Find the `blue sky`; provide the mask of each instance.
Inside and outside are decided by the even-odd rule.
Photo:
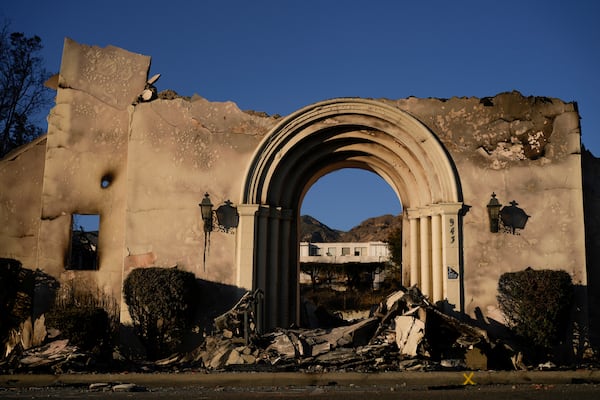
[[[197,94],[212,101],[234,101],[241,108],[285,115],[311,103],[335,97],[353,96],[378,98],[490,96],[507,91],[517,90],[526,95],[548,96],[578,102],[584,145],[596,155],[600,156],[600,2],[593,0],[416,1],[384,0],[354,1],[303,0],[299,1],[125,1],[45,1],[17,0],[0,4],[0,18],[9,19],[11,30],[41,36],[44,46],[43,56],[50,71],[58,72],[64,38],[69,37],[81,43],[100,46],[113,45],[153,57],[150,74],[161,73],[158,90],[172,89],[183,95]],[[324,177],[310,189],[301,210],[334,228],[346,230],[368,217],[401,211],[399,201],[388,186],[373,173],[342,171]]]

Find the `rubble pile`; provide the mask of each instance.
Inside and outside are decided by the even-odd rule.
[[[255,309],[255,298],[247,293],[230,312],[215,319],[216,333],[208,337],[202,346],[194,352],[194,357],[181,357],[177,362],[199,363],[208,370],[229,370],[250,369],[252,365],[258,368],[269,368],[275,370],[320,370],[337,369],[363,371],[406,370],[424,370],[444,368],[465,368],[486,369],[485,351],[491,346],[485,331],[463,323],[457,319],[444,314],[426,300],[417,287],[394,292],[372,312],[370,317],[332,328],[300,329],[279,329],[260,335],[252,324],[250,329],[239,329],[243,326],[249,327],[246,319],[253,319],[256,315],[246,310]]]
[[[11,353],[8,358],[0,362],[0,372],[16,372],[20,371],[61,373],[71,371],[84,371],[90,369],[94,363],[94,357],[82,351],[76,346],[70,345],[68,339],[60,339],[51,341],[41,346],[23,350],[20,346],[14,349]]]
[[[232,309],[214,319],[214,331],[206,337],[202,344],[191,352],[176,354],[158,361],[132,362],[113,354],[112,370],[117,367],[150,372],[159,370],[170,371],[200,370],[205,371],[291,371],[324,372],[332,370],[366,372],[393,371],[424,371],[446,369],[463,369],[484,370],[488,368],[488,357],[498,357],[494,352],[500,346],[491,343],[485,331],[445,314],[427,300],[416,287],[396,291],[373,309],[368,317],[351,321],[328,319],[329,323],[336,321],[337,326],[304,329],[296,328],[280,328],[263,333],[260,328],[262,296],[260,291],[246,293]],[[52,341],[42,346],[25,350],[13,351],[9,357],[0,362],[0,370],[7,372],[71,372],[91,370],[103,364],[91,356],[70,345],[66,339]],[[318,312],[313,306],[312,312]]]

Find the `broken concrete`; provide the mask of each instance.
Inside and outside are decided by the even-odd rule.
[[[334,368],[338,369],[381,370],[448,368],[466,367],[480,369],[485,359],[484,352],[489,346],[489,341],[485,332],[476,327],[467,325],[442,313],[427,301],[416,287],[394,293],[381,303],[372,316],[346,325],[325,329],[278,329],[261,335],[254,332],[248,336],[237,330],[223,329],[223,325],[238,327],[243,322],[238,319],[243,315],[236,310],[249,308],[253,300],[250,292],[230,311],[214,320],[221,328],[215,330],[215,334],[208,337],[203,345],[189,355],[178,357],[160,365],[179,363],[185,360],[193,364],[200,362],[203,367],[209,370],[229,370],[254,368],[295,369]],[[443,329],[452,331],[444,343],[430,343],[432,335],[425,327],[428,316],[435,317],[438,325],[428,329]],[[442,353],[438,348],[455,346],[454,355],[461,354],[462,358],[456,363],[439,357]],[[419,360],[407,364],[408,359]]]
[[[394,371],[486,370],[493,366],[504,365],[515,370],[554,369],[561,367],[549,362],[536,366],[528,365],[521,350],[497,339],[490,340],[486,332],[478,327],[445,314],[427,301],[416,287],[397,291],[381,302],[370,317],[333,328],[301,329],[278,329],[265,333],[232,328],[242,326],[246,316],[241,310],[252,310],[255,306],[255,293],[248,292],[232,309],[216,318],[213,333],[206,336],[203,344],[189,352],[178,353],[154,362],[125,360],[115,352],[112,364],[99,364],[96,356],[83,352],[63,339],[52,339],[43,345],[26,350],[17,347],[0,365],[0,373],[39,372],[94,371],[100,365],[105,370],[122,370],[146,372],[163,371],[293,371],[316,372],[341,371],[373,372]],[[100,384],[95,390],[111,389]]]
[[[395,317],[394,322],[396,327],[395,331],[396,337],[396,344],[402,356],[414,357],[417,356],[418,345],[420,344],[425,335],[425,322],[415,317],[408,315],[403,315]]]

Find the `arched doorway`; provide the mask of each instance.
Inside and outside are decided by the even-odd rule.
[[[247,171],[239,207],[240,221],[237,233],[237,252],[238,284],[243,287],[263,290],[265,294],[265,327],[288,326],[299,321],[298,273],[298,250],[297,246],[299,206],[309,187],[323,175],[341,168],[362,168],[378,174],[395,190],[404,207],[404,233],[403,267],[407,272],[405,285],[417,284],[434,302],[446,300],[459,307],[461,276],[450,276],[447,271],[460,272],[460,256],[459,213],[462,207],[460,187],[452,161],[435,135],[416,119],[403,111],[379,101],[343,98],[320,102],[304,108],[282,120],[261,142]]]

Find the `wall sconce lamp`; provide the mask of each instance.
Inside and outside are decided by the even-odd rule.
[[[493,192],[490,200],[487,206],[490,228],[490,232],[494,233],[498,233],[499,231],[500,213],[500,209],[502,206],[496,198],[495,192]]]
[[[199,204],[204,225],[204,232],[211,232],[216,228],[220,231],[228,233],[239,225],[239,215],[236,208],[230,200],[227,200],[215,210],[213,210],[213,206],[208,193],[205,193],[203,200]]]
[[[492,192],[492,197],[487,205],[490,227],[490,231],[494,233],[499,232],[501,225],[506,233],[518,234],[516,231],[524,229],[527,222],[530,217],[522,208],[518,207],[518,204],[515,200],[511,201],[509,206],[502,207],[502,206],[496,198],[496,194]]]
[[[204,197],[199,204],[201,211],[201,215],[203,223],[205,237],[204,250],[204,271],[206,264],[206,255],[209,249],[210,243],[210,234],[216,227],[220,231],[228,233],[238,226],[239,222],[239,215],[236,207],[233,206],[231,201],[227,200],[215,210],[213,210],[213,206],[208,193],[205,193]]]
[[[204,226],[204,232],[207,233],[212,231],[213,227],[212,221],[213,219],[213,205],[211,201],[208,193],[205,193],[205,196],[199,205]]]

